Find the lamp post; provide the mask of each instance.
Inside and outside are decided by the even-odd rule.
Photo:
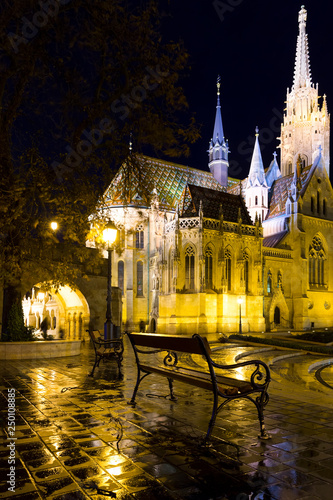
[[[112,292],[112,255],[112,245],[115,241],[117,236],[117,229],[113,223],[109,221],[104,230],[103,231],[103,240],[107,243],[108,251],[108,266],[107,289],[107,300],[106,317],[104,333],[105,340],[113,340],[113,331],[111,306]]]
[[[243,302],[243,300],[240,296],[237,300],[237,301],[239,305],[239,332],[241,335],[242,331],[242,327],[241,310],[241,306]]]

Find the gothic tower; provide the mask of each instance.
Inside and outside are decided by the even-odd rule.
[[[259,130],[256,126],[256,139],[249,172],[245,193],[245,198],[246,204],[253,222],[259,217],[263,221],[266,217],[268,209],[268,191],[269,189],[267,184],[259,142]]]
[[[283,176],[293,173],[296,167],[298,157],[301,156],[302,166],[311,165],[318,154],[318,147],[322,146],[322,153],[327,171],[329,175],[329,138],[330,116],[327,110],[326,96],[324,94],[322,106],[319,105],[318,86],[312,83],[308,45],[308,37],[306,33],[307,12],[303,5],[299,13],[299,32],[297,40],[296,56],[293,85],[290,93],[288,87],[284,120],[281,126],[281,170]]]
[[[220,97],[220,77],[217,78],[217,101],[215,122],[213,136],[209,145],[209,168],[215,179],[223,186],[228,186],[228,168],[229,164],[228,159],[228,144],[224,137],[221,112]]]

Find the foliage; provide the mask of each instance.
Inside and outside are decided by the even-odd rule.
[[[291,349],[303,350],[305,351],[318,353],[330,355],[333,355],[333,348],[328,346],[323,346],[310,344],[306,344],[301,342],[297,342],[297,340],[285,340],[270,338],[257,337],[249,335],[237,334],[233,334],[229,336],[229,340],[235,340],[247,342],[256,343]]]
[[[23,310],[21,302],[13,303],[9,311],[8,318],[8,324],[6,332],[2,335],[1,340],[4,341],[29,341],[36,340],[33,333],[33,328],[24,326],[24,319]]]
[[[330,342],[333,342],[333,331],[327,330],[320,331],[316,330],[317,331],[309,332],[302,334],[293,336],[293,338],[309,341],[322,343],[326,344]]]
[[[135,3],[118,0],[73,0],[44,2],[39,0],[2,0],[0,9],[0,277],[6,289],[16,290],[19,296],[28,285],[22,282],[23,272],[38,281],[45,275],[56,284],[73,283],[81,268],[80,263],[90,258],[84,245],[89,229],[89,218],[119,166],[128,158],[128,144],[131,134],[135,152],[172,155],[187,154],[189,146],[198,136],[193,120],[183,116],[188,106],[179,80],[188,62],[188,56],[181,43],[167,42],[160,35],[160,13],[154,1],[142,8]],[[56,234],[51,231],[49,224],[54,217],[61,228]],[[53,256],[54,248],[65,246],[67,250],[57,251],[60,256],[55,262]],[[140,163],[133,160],[134,167],[140,174]]]

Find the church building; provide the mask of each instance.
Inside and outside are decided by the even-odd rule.
[[[209,144],[209,172],[166,161],[143,156],[137,157],[131,152],[128,161],[119,170],[105,194],[105,199],[97,211],[106,220],[112,220],[119,230],[119,238],[112,253],[112,281],[122,292],[124,327],[137,329],[144,324],[146,331],[176,334],[246,332],[260,332],[287,329],[300,330],[333,326],[333,192],[329,177],[329,161],[330,117],[325,94],[320,103],[317,86],[312,83],[306,29],[307,12],[303,5],[299,13],[299,28],[293,85],[287,92],[286,107],[281,127],[280,166],[274,151],[272,163],[265,169],[261,154],[258,128],[248,177],[240,181],[228,176],[228,146],[223,129],[219,78],[217,84],[217,107],[212,139]]]

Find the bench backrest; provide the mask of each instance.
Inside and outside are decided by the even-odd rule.
[[[154,334],[149,334],[127,333],[133,346],[154,348],[158,349],[183,352],[194,354],[204,354],[204,349],[209,356],[211,353],[207,339],[198,335],[192,337],[182,336],[173,336]]]

